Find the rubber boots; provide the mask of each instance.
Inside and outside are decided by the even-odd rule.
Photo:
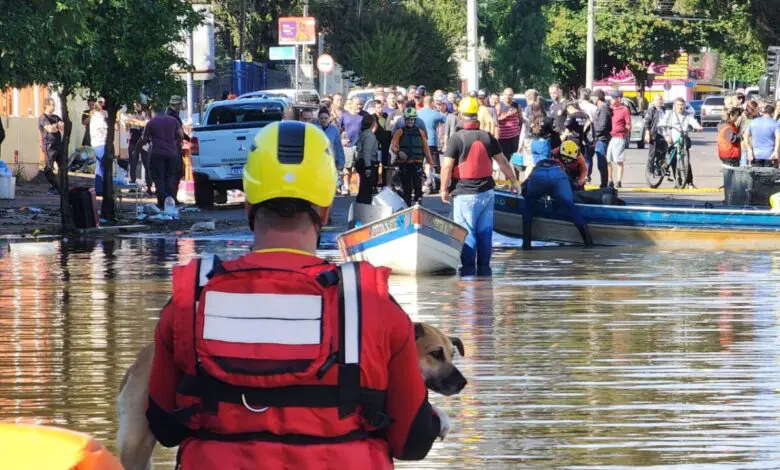
[[[586,247],[593,247],[593,241],[590,233],[587,224],[582,225],[577,227],[578,230]]]

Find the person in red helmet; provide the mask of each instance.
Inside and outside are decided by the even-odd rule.
[[[319,234],[333,202],[337,178],[329,138],[312,124],[290,121],[269,124],[256,135],[243,174],[247,218],[255,239],[255,251],[235,260],[223,261],[210,255],[173,269],[173,298],[163,310],[155,334],[155,351],[149,386],[147,418],[151,431],[165,447],[179,446],[176,467],[181,470],[242,469],[336,469],[340,470],[393,469],[393,459],[420,460],[426,456],[437,436],[446,434],[448,418],[430,404],[419,367],[413,323],[388,293],[389,270],[364,263],[348,263],[339,267],[315,256]]]

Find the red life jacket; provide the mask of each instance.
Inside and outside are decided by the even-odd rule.
[[[485,136],[490,136],[486,132],[479,130],[470,130],[466,129],[456,134],[462,139],[464,146],[468,146],[468,150],[465,156],[460,157],[458,165],[453,170],[452,175],[454,179],[479,179],[492,177],[493,168],[491,156],[488,153],[487,147],[480,137],[485,137],[479,134],[485,134]]]
[[[253,266],[242,259],[223,263],[217,257],[208,257],[188,264],[180,277],[174,276],[174,299],[191,299],[177,307],[174,323],[174,361],[185,374],[177,390],[175,415],[196,434],[180,446],[181,468],[320,468],[316,462],[326,460],[349,462],[339,468],[392,469],[388,445],[381,433],[392,421],[384,412],[389,354],[388,345],[369,336],[381,330],[381,315],[363,315],[363,311],[375,310],[376,298],[387,298],[389,270],[362,263],[349,263],[340,267],[325,263],[291,271]],[[252,442],[252,447],[237,451],[235,442]]]
[[[730,160],[739,159],[741,156],[741,145],[732,143],[726,136],[726,132],[730,130],[734,133],[738,132],[736,126],[732,123],[726,123],[718,130],[718,153],[721,160]]]

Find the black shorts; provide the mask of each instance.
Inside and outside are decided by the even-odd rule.
[[[513,138],[505,139],[499,139],[498,142],[502,150],[502,152],[507,159],[511,158],[512,154],[518,151],[519,141],[519,135]]]

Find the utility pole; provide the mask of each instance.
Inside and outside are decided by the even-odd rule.
[[[468,91],[476,91],[479,87],[479,82],[478,45],[478,30],[477,7],[477,0],[467,0],[467,60],[469,64],[467,79],[467,83]]]
[[[593,90],[594,74],[595,24],[595,0],[588,0],[587,13],[587,34],[586,57],[586,88]]]
[[[301,45],[302,55],[302,62],[306,64],[312,64],[311,70],[312,78],[314,75],[314,69],[313,65],[309,59],[309,45]],[[309,14],[309,0],[304,0],[303,5],[303,16],[308,18]]]
[[[244,62],[245,54],[245,46],[246,14],[247,0],[242,0],[241,7],[241,12],[239,22],[240,35],[239,36],[239,60]]]

